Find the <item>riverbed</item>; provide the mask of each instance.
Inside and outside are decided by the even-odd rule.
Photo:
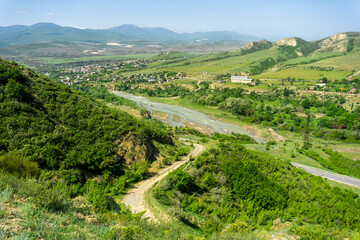
[[[161,120],[166,123],[173,126],[186,126],[193,125],[197,125],[199,129],[206,129],[209,133],[213,132],[224,133],[228,134],[232,132],[247,135],[251,137],[259,143],[265,143],[265,140],[257,137],[253,134],[249,132],[243,127],[236,124],[226,123],[216,119],[212,118],[201,112],[197,111],[187,108],[179,106],[160,103],[152,101],[145,97],[141,96],[134,95],[126,92],[116,91],[111,92],[116,95],[136,102],[137,105],[146,109],[150,112],[152,116],[160,112],[166,114],[166,118],[162,118]]]

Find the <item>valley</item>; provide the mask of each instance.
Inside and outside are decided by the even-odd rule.
[[[0,49],[0,55],[23,64],[1,60],[0,69],[0,218],[0,234],[6,238],[51,239],[281,239],[358,239],[360,223],[360,192],[358,183],[360,178],[360,74],[360,34],[356,32],[340,33],[317,41],[306,41],[299,38],[287,38],[272,42],[247,38],[240,42],[239,35],[230,35],[237,38],[236,43],[225,43],[215,37],[205,43],[195,41],[206,34],[183,35],[183,42],[170,43],[159,39],[158,31],[174,34],[162,29],[139,29],[132,26],[123,26],[132,37],[120,36],[122,28],[99,32],[92,30],[74,33],[78,40],[72,48],[65,42],[34,43],[20,42]],[[68,37],[66,28],[44,25],[58,30]],[[95,36],[99,42],[90,44],[86,37]],[[353,182],[344,182],[331,176],[340,176]],[[135,33],[149,39],[134,40]],[[138,47],[141,41],[147,41],[143,48]],[[239,81],[232,81],[232,76],[238,76]],[[8,39],[0,34],[0,42]],[[43,28],[43,24],[31,28]]]
[[[158,112],[164,113],[168,115],[168,117],[162,120],[166,123],[172,126],[184,127],[191,124],[197,125],[198,131],[209,135],[215,132],[226,134],[233,133],[245,134],[251,137],[256,141],[260,143],[265,143],[264,139],[260,139],[248,132],[242,127],[234,124],[231,124],[219,121],[217,119],[213,119],[202,113],[187,108],[150,101],[147,98],[134,95],[128,94],[124,92],[111,92],[116,95],[136,102],[139,107],[142,107],[149,111],[153,115]]]

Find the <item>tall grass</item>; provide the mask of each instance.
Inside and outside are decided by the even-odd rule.
[[[13,193],[13,189],[11,187],[7,186],[4,190],[0,190],[0,201],[1,203],[5,203],[8,202],[11,197],[12,193]]]

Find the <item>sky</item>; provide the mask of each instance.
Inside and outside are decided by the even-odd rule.
[[[238,0],[101,0],[0,0],[0,26],[18,25],[30,25],[40,22],[49,22],[64,26],[83,28],[102,29],[127,24],[134,24],[141,27],[163,27],[180,33],[185,32],[229,30],[274,40],[286,37],[299,37],[309,40],[320,39],[340,32],[355,31],[360,31],[360,0],[254,0],[248,1]]]

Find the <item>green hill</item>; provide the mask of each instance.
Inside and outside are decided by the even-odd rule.
[[[205,237],[219,239],[265,238],[269,234],[292,236],[307,239],[317,239],[355,237],[359,228],[359,196],[350,191],[332,187],[321,178],[313,176],[291,166],[288,162],[248,150],[240,144],[249,144],[248,138],[238,135],[225,135],[215,134],[210,140],[219,145],[217,149],[211,149],[182,169],[169,174],[168,179],[158,185],[154,192],[156,198],[179,220],[153,225],[140,218],[143,213],[131,214],[127,208],[120,203],[119,199],[132,184],[149,176],[149,164],[158,154],[168,160],[178,156],[184,150],[165,126],[157,121],[135,118],[123,112],[110,109],[100,102],[72,90],[13,62],[0,60],[0,227],[1,238],[37,239],[201,239]]]
[[[114,239],[119,237],[134,238],[134,236],[145,236],[149,239],[163,239],[165,230],[180,237],[178,229],[171,226],[161,226],[156,230],[144,220],[140,220],[140,215],[132,215],[127,208],[118,201],[119,196],[125,193],[130,186],[148,176],[150,164],[158,155],[168,159],[184,154],[185,148],[180,148],[177,140],[163,124],[153,120],[137,119],[124,112],[113,110],[93,99],[71,90],[67,87],[34,72],[13,62],[0,60],[0,239]]]
[[[351,228],[355,233],[359,227],[359,217],[360,213],[359,196],[347,190],[343,191],[336,187],[332,187],[320,177],[311,175],[293,167],[288,162],[270,157],[270,156],[251,151],[242,146],[236,138],[232,140],[228,138],[221,141],[219,148],[211,149],[198,158],[186,169],[173,171],[154,191],[154,197],[175,217],[189,226],[203,230],[208,236],[213,235],[226,239],[241,239],[244,233],[256,231],[260,237],[261,230],[272,231],[273,238],[278,230],[287,239],[293,239],[289,236],[301,239],[315,239],[342,238],[351,236]]]
[[[353,71],[357,71],[360,63],[360,38],[358,33],[340,33],[321,40],[309,42],[299,38],[287,38],[272,42],[264,40],[256,42],[252,42],[238,50],[226,52],[206,54],[186,59],[181,58],[163,62],[155,62],[148,65],[148,72],[157,71],[169,70],[181,72],[186,72],[196,76],[202,75],[205,70],[208,74],[207,78],[214,78],[214,75],[223,74],[237,74],[241,73],[251,75],[256,79],[263,78],[280,78],[294,77],[297,79],[319,79],[323,77],[340,79],[349,76]],[[351,59],[346,61],[346,65],[342,63],[342,56]],[[319,64],[328,59],[328,64]],[[331,58],[335,58],[333,63]],[[159,56],[154,59],[159,59]]]
[[[26,160],[36,163],[41,169],[56,170],[60,177],[64,177],[73,182],[84,182],[87,178],[100,174],[109,174],[115,176],[121,176],[126,169],[125,163],[144,163],[155,158],[158,151],[156,145],[163,144],[173,146],[173,138],[161,124],[151,121],[139,120],[123,112],[114,111],[92,99],[72,91],[67,87],[16,64],[1,60],[0,65],[0,152],[1,158],[0,165],[5,163],[15,153],[22,154]]]

